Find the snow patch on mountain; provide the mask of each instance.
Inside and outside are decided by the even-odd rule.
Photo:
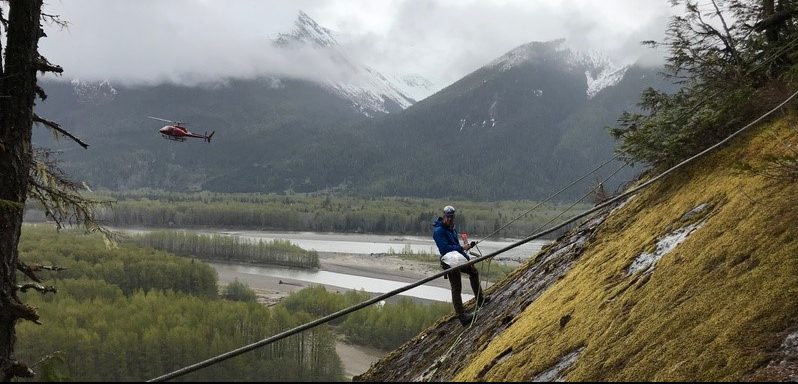
[[[598,94],[603,89],[617,85],[623,78],[629,66],[624,66],[620,68],[614,68],[610,67],[601,71],[597,76],[593,77],[590,71],[585,71],[588,87],[586,91],[588,98],[592,98]]]
[[[378,71],[368,66],[354,62],[338,43],[332,31],[321,26],[305,13],[300,11],[292,32],[279,34],[273,41],[275,46],[286,49],[312,49],[329,56],[332,62],[337,64],[341,77],[320,82],[322,87],[337,95],[350,101],[354,107],[366,116],[373,116],[378,113],[389,113],[398,109],[404,109],[435,91],[432,83],[420,76],[395,76],[387,77]]]
[[[74,94],[76,95],[79,102],[97,105],[107,104],[114,101],[119,92],[110,84],[109,80],[97,81],[82,81],[79,79],[73,79],[71,83],[73,87]]]
[[[422,76],[417,74],[409,74],[405,75],[390,75],[390,80],[392,84],[396,88],[403,94],[408,96],[417,102],[424,99],[438,91],[440,89],[434,83]]]
[[[490,118],[491,124],[491,128],[495,127],[497,118],[498,118],[498,108],[499,98],[498,94],[494,94],[494,96],[491,104],[488,110],[488,113]]]
[[[506,71],[523,64],[556,60],[564,62],[569,70],[584,71],[587,85],[586,96],[591,99],[602,90],[618,84],[623,78],[630,65],[616,65],[604,54],[598,51],[582,52],[568,48],[564,39],[545,42],[532,42],[519,46],[490,63],[487,67],[494,67],[502,71]]]
[[[572,52],[572,58],[571,62],[572,68],[584,67],[587,84],[586,95],[590,98],[594,97],[603,89],[617,85],[623,78],[630,65],[616,65],[604,54],[598,51],[576,52]]]
[[[409,98],[385,81],[384,76],[365,66],[363,69],[371,76],[363,76],[352,80],[352,82],[329,82],[322,85],[327,89],[347,99],[362,113],[367,116],[372,117],[374,112],[390,113],[390,102],[396,103],[394,104],[403,110],[413,104],[414,100]]]

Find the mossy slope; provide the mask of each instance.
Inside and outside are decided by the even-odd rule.
[[[526,381],[555,365],[564,356],[583,347],[575,363],[563,374],[568,381],[737,380],[767,363],[788,332],[798,326],[798,183],[774,180],[752,170],[764,166],[768,157],[790,154],[784,143],[798,143],[797,118],[793,114],[756,129],[727,147],[687,167],[642,192],[605,221],[572,270],[525,309],[518,319],[471,359],[453,380]],[[627,268],[641,253],[653,251],[656,242],[670,232],[700,219],[706,223],[658,262],[652,273],[627,275]],[[684,215],[705,202],[710,207],[697,218]],[[561,319],[568,314],[571,320],[561,327]]]

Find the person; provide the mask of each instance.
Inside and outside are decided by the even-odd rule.
[[[461,246],[459,242],[459,236],[454,224],[455,214],[455,208],[448,204],[443,210],[443,217],[439,217],[433,224],[433,238],[439,250],[441,266],[444,270],[453,268],[470,260],[467,251],[475,246],[475,242]],[[475,296],[477,305],[481,307],[490,300],[482,294],[478,271],[472,264],[470,266],[445,274],[451,285],[452,303],[459,320],[464,327],[470,325],[473,319],[473,314],[465,312],[461,295],[462,285],[460,274],[464,273],[469,275],[470,284]]]

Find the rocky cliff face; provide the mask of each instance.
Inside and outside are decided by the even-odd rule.
[[[798,144],[797,116],[793,114],[752,131],[723,149],[683,169],[613,208],[589,219],[488,291],[495,300],[479,310],[476,324],[464,330],[453,317],[442,320],[383,359],[355,381],[660,381],[795,380],[798,372],[798,244],[798,184],[795,179],[772,178],[772,159],[791,154],[789,144]]]

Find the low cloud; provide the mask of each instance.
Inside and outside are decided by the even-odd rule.
[[[301,8],[322,25],[334,30],[345,51],[357,61],[394,74],[418,73],[441,85],[454,81],[517,46],[534,40],[549,40],[564,37],[574,48],[601,50],[620,61],[633,61],[645,53],[639,40],[661,39],[668,17],[673,11],[664,0],[611,0],[598,3],[591,1],[507,1],[393,0],[359,3],[340,0],[279,2],[247,0],[228,1],[178,0],[163,1],[69,0],[46,3],[46,12],[60,14],[70,25],[66,30],[47,25],[48,36],[40,42],[41,51],[53,62],[63,66],[67,78],[108,79],[126,83],[152,83],[169,82],[194,84],[232,78],[249,78],[266,75],[317,80],[344,80],[348,74],[328,52],[300,49],[285,50],[274,47],[271,42],[278,33],[290,31],[298,12]]]

